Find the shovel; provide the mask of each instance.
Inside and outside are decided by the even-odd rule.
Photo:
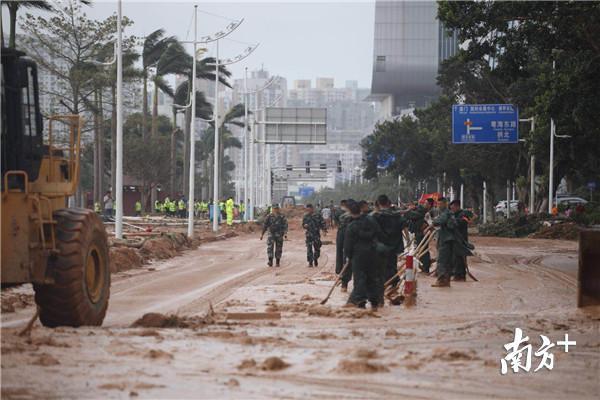
[[[326,304],[333,292],[335,288],[341,281],[342,277],[349,266],[350,264],[350,260],[348,260],[340,272],[336,280],[327,295],[320,303],[322,305]]]

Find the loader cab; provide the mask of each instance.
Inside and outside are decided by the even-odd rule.
[[[40,166],[44,155],[43,130],[43,120],[39,106],[39,96],[37,66],[32,60],[26,58],[24,53],[14,49],[2,48],[1,63],[1,151],[2,188],[4,191],[4,176],[7,171],[21,170],[27,173],[29,181],[35,181],[38,177]],[[12,189],[20,188],[24,184],[18,175],[9,176],[8,186]]]

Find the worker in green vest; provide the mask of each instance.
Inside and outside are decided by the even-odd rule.
[[[138,199],[135,204],[135,215],[137,216],[141,216],[142,209],[142,205],[140,201]]]
[[[226,221],[228,226],[231,226],[233,223],[234,206],[234,202],[232,198],[230,197],[229,197],[225,204],[226,212]]]
[[[221,200],[219,203],[219,211],[221,218],[221,219],[225,219],[226,217],[225,205],[225,201]]]
[[[160,214],[164,214],[165,212],[165,202],[160,202],[159,205],[159,212]]]
[[[245,205],[244,200],[241,200],[239,206],[239,212],[240,220],[245,220]]]
[[[169,204],[169,215],[171,216],[175,216],[176,214],[176,205],[175,201],[170,201]]]
[[[158,200],[156,200],[154,204],[154,209],[155,213],[159,213],[160,211],[160,201]]]
[[[178,217],[181,218],[185,218],[186,216],[186,202],[184,197],[181,197],[178,202]]]
[[[102,213],[100,212],[102,211],[101,206],[99,202],[95,202],[94,205],[94,211],[98,214]]]
[[[201,204],[201,217],[203,218],[207,218],[208,210],[208,203],[204,201],[202,201]]]

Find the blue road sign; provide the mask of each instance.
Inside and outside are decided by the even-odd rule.
[[[518,108],[509,104],[464,104],[464,105],[452,105],[452,143],[457,144],[480,143],[518,143],[519,138],[518,133],[519,119],[518,112]]]
[[[309,197],[314,194],[315,190],[315,188],[313,187],[305,186],[299,188],[299,195],[304,198]]]
[[[395,160],[395,156],[392,154],[385,154],[379,156],[377,167],[380,169],[385,169],[389,167]]]
[[[591,181],[587,183],[587,187],[590,191],[594,191],[595,190],[597,186],[595,181]]]

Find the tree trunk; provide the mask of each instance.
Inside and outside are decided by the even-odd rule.
[[[191,110],[188,108],[185,113],[184,139],[184,164],[182,176],[183,184],[183,193],[189,193],[189,174],[190,152],[190,132],[191,114]]]
[[[206,158],[202,161],[203,165],[202,169],[203,177],[203,181],[201,197],[205,200],[209,197],[208,194],[209,193],[208,186],[209,185],[208,174],[209,167],[208,164],[208,158]]]
[[[157,134],[158,104],[158,88],[156,84],[154,85],[153,102],[152,116],[151,123],[151,137],[155,138]]]
[[[100,90],[98,94],[99,98],[99,119],[98,154],[99,171],[98,186],[98,192],[99,194],[97,202],[101,203],[104,190],[105,163],[104,148],[104,124],[103,105],[103,101],[102,90]]]
[[[100,147],[99,138],[99,116],[97,110],[93,115],[94,130],[93,153],[93,201],[94,203],[98,202],[98,198],[100,197],[99,190],[99,185],[98,183],[100,171],[99,158]],[[94,91],[94,101],[96,108],[98,105],[98,91]]]
[[[10,24],[9,48],[15,48],[16,36],[16,28],[17,12],[19,5],[17,2],[9,2],[8,4],[10,19]]]
[[[169,185],[169,193],[171,198],[175,198],[175,185],[176,163],[176,144],[177,122],[176,120],[177,116],[176,110],[173,106],[173,127],[171,136],[170,141],[170,162]]]
[[[143,96],[142,125],[142,138],[146,140],[147,124],[148,104],[147,77],[147,71],[144,71],[143,76]]]
[[[214,183],[213,185],[214,179],[214,160],[215,162],[214,156],[214,152],[210,154],[209,159],[210,157],[208,172],[208,180],[209,184],[208,191],[209,199],[213,200],[214,196]]]
[[[111,190],[114,196],[116,188],[116,113],[116,90],[115,85],[111,87],[112,100],[111,123]]]

